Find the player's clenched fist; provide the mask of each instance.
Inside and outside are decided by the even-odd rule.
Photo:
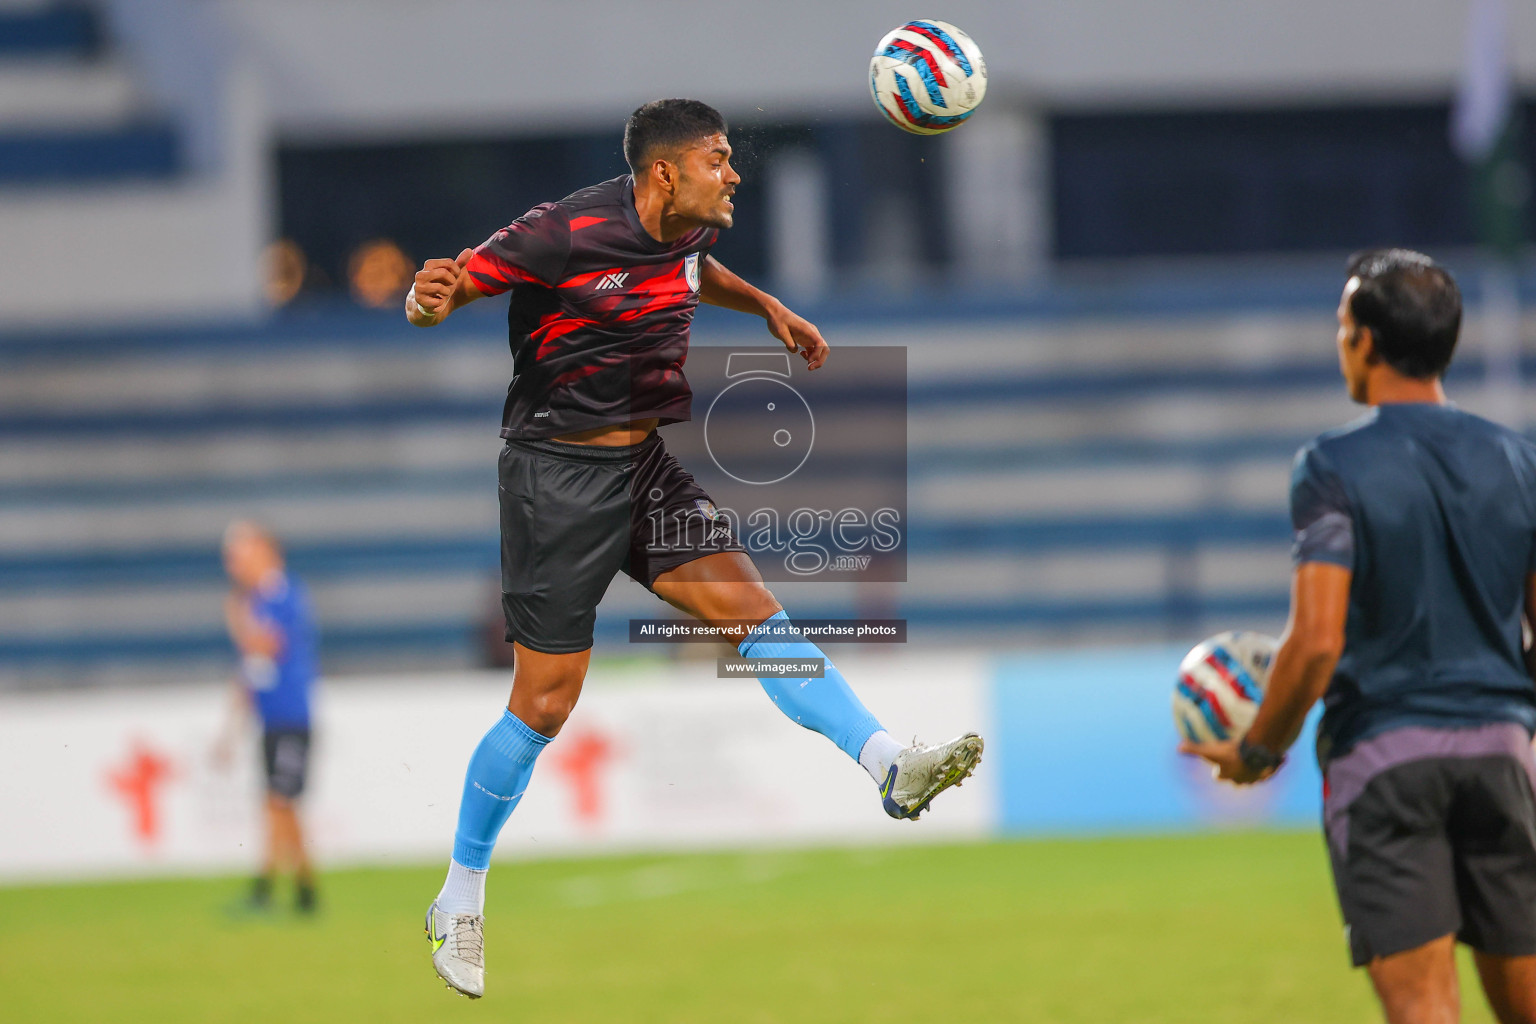
[[[436,322],[451,310],[467,265],[473,254],[473,250],[466,248],[454,259],[435,259],[426,261],[422,269],[415,274],[412,288],[406,298],[406,315],[412,323],[423,326]]]

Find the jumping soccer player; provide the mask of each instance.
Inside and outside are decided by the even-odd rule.
[[[1536,766],[1532,757],[1536,691],[1522,644],[1522,623],[1536,625],[1536,449],[1518,434],[1448,405],[1440,382],[1458,338],[1462,301],[1452,276],[1422,254],[1380,249],[1353,258],[1337,315],[1339,362],[1352,400],[1374,408],[1353,424],[1322,435],[1301,449],[1295,462],[1291,494],[1296,560],[1290,621],[1253,726],[1240,741],[1182,745],[1216,765],[1219,777],[1243,785],[1267,778],[1279,766],[1317,698],[1325,702],[1317,749],[1324,776],[1324,828],[1353,964],[1366,967],[1391,1024],[1455,1022],[1460,1013],[1454,942],[1471,945],[1486,996],[1502,1024],[1536,1023]]]
[[[296,906],[302,913],[315,911],[316,899],[313,870],[307,853],[296,804],[305,787],[311,736],[311,693],[317,674],[315,629],[304,586],[287,573],[281,546],[267,530],[251,522],[237,521],[227,528],[223,544],[223,560],[233,587],[225,602],[226,627],[241,659],[230,727],[244,718],[243,709],[253,707],[261,721],[263,758],[267,790],[265,809],[267,844],[263,868],[255,880],[249,902],[255,909],[269,906],[274,875],[287,864],[295,875]],[[232,744],[232,729],[228,728],[215,750],[216,761],[227,761]]]
[[[724,519],[715,520],[707,549],[685,535],[688,520],[713,507],[706,494],[668,452],[656,427],[689,419],[691,392],[683,373],[691,320],[699,301],[762,316],[771,334],[817,370],[829,353],[816,327],[709,256],[719,231],[733,224],[732,195],[738,183],[722,116],[698,100],[669,99],[648,103],[629,116],[623,150],[632,173],[536,207],[457,260],[429,260],[417,275],[404,309],[411,324],[430,327],[470,301],[511,291],[509,324],[515,374],[505,404],[501,434],[507,441],[499,459],[503,608],[516,659],[508,709],[482,740],[469,762],[447,880],[426,916],[436,972],[456,991],[478,998],[484,990],[483,919],[485,877],[497,835],[523,793],[540,750],[558,733],[577,701],[590,660],[596,605],[621,569],[671,605],[728,632],[745,658],[825,659],[820,649],[797,635]],[[829,661],[823,679],[759,679],[783,714],[827,737],[871,774],[891,817],[915,819],[938,793],[968,777],[981,757],[982,739],[969,733],[941,745],[901,747],[859,700]],[[659,512],[666,536],[654,544],[648,518]]]

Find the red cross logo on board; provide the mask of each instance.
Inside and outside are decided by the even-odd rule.
[[[136,839],[146,847],[154,846],[163,834],[162,798],[163,786],[175,777],[175,762],[155,751],[141,740],[135,739],[129,754],[120,764],[108,771],[106,780],[110,789],[125,802],[130,814],[130,828]]]
[[[551,751],[554,767],[571,787],[575,817],[582,825],[595,826],[602,821],[604,810],[603,794],[601,785],[603,769],[618,753],[615,745],[604,735],[596,731],[586,730],[563,738],[560,746]]]

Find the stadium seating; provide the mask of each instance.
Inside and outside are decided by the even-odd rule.
[[[342,309],[284,316],[265,326],[3,338],[0,353],[0,675],[7,683],[205,675],[229,663],[220,620],[219,532],[231,517],[257,515],[275,526],[317,594],[329,668],[471,661],[494,600],[497,555],[494,486],[495,426],[509,365],[500,317],[474,309],[432,333],[413,331],[392,315]],[[1217,623],[1275,626],[1286,596],[1286,485],[1289,456],[1307,435],[1353,415],[1334,376],[1326,313],[1119,319],[1016,315],[901,324],[832,313],[824,324],[835,343],[909,345],[910,588],[793,583],[775,589],[800,614],[849,615],[877,607],[911,619],[914,639],[979,637],[994,642],[1182,636]],[[630,615],[661,614],[661,605],[629,581],[619,580],[601,610],[600,637],[617,642]],[[761,344],[741,320],[707,310],[696,333],[699,344]]]
[[[317,594],[330,670],[471,663],[496,603],[495,423],[510,365],[500,316],[478,307],[429,334],[406,327],[397,315],[324,305],[254,325],[140,327],[0,334],[0,686],[211,676],[231,662],[220,618],[219,532],[232,517],[269,520]],[[909,586],[775,585],[785,605],[802,615],[890,614],[909,618],[914,642],[979,640],[991,644],[1186,638],[1221,625],[1278,626],[1287,593],[1286,477],[1291,452],[1308,435],[1351,416],[1329,350],[1339,259],[1300,266],[1261,262],[1212,282],[1199,270],[1048,287],[1029,295],[831,302],[815,314],[835,344],[899,344],[909,347]],[[175,278],[188,296],[179,314],[258,307],[257,252],[267,232],[264,128],[231,81],[219,174],[187,165],[188,112],[141,92],[141,79],[90,6],[0,6],[0,233],[15,241],[0,292],[11,325],[39,303],[25,272],[47,239],[90,237],[91,261],[114,269],[50,277],[54,298],[89,322],[155,324],[156,288]],[[663,612],[656,600],[621,578],[600,610],[599,638],[617,652],[629,617]],[[743,317],[703,311],[696,344],[763,344]],[[1460,378],[1478,379],[1472,358]]]
[[[0,10],[0,184],[54,184],[92,180],[165,179],[181,170],[178,134],[167,118],[158,115],[137,89],[129,69],[104,46],[102,29],[94,9],[82,6],[64,5],[34,9]]]
[[[90,3],[0,0],[0,239],[0,305],[8,328],[57,322],[115,324],[129,317],[163,322],[168,315],[164,297],[155,292],[170,277],[183,287],[173,314],[230,317],[255,315],[262,307],[259,255],[268,239],[268,124],[248,59],[220,31],[208,6],[188,1]],[[30,270],[41,257],[62,260],[82,251],[101,273],[39,274]]]
[[[101,32],[93,10],[85,5],[55,4],[46,6],[24,6],[11,9],[0,7],[0,56],[65,56],[72,57],[89,56],[97,49]]]

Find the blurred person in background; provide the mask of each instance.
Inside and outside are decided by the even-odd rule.
[[[240,670],[234,685],[231,715],[214,753],[217,763],[229,763],[237,734],[252,709],[260,720],[266,785],[265,818],[267,842],[263,864],[250,892],[249,905],[256,910],[270,907],[275,875],[286,866],[293,871],[296,886],[295,907],[306,914],[316,910],[315,882],[296,806],[306,784],[311,735],[311,694],[318,673],[316,631],[305,587],[287,573],[281,545],[267,529],[248,521],[236,521],[227,528],[223,542],[223,561],[232,586],[224,605],[226,627],[240,658]]]

